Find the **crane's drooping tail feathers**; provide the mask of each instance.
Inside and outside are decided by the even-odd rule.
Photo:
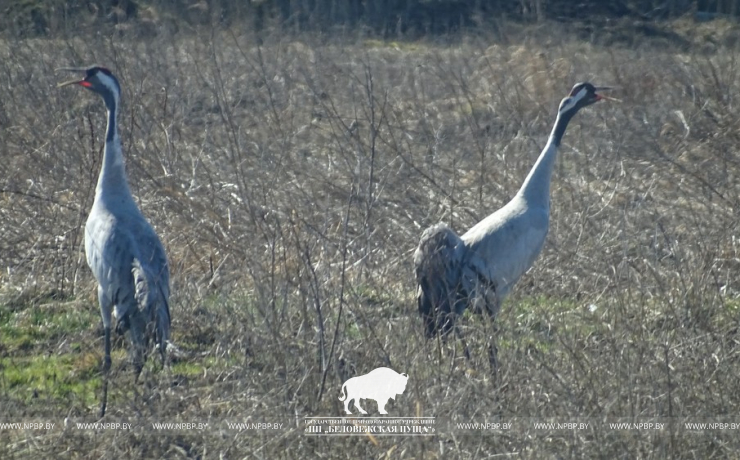
[[[130,334],[135,350],[134,361],[137,366],[140,359],[143,366],[149,341],[153,335],[163,357],[169,337],[170,317],[167,297],[164,293],[158,279],[158,274],[151,273],[138,259],[134,259],[132,267],[135,289],[135,296],[138,307],[132,313]]]
[[[423,319],[427,336],[432,338],[438,331],[444,334],[450,331],[454,323],[455,315],[460,314],[464,306],[466,291],[461,274],[462,261],[464,254],[464,245],[461,239],[445,224],[439,224],[425,230],[422,235],[419,246],[416,251],[414,257],[416,275],[419,286],[418,297],[418,303],[419,311]]]

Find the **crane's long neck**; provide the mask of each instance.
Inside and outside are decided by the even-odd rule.
[[[113,194],[120,195],[130,195],[130,192],[126,176],[120,139],[117,129],[117,124],[116,120],[118,103],[118,95],[111,93],[107,93],[103,95],[108,114],[105,145],[102,164],[99,176],[96,190],[96,194],[100,195],[104,193],[109,195]]]
[[[549,202],[550,182],[555,162],[562,137],[574,112],[566,112],[558,114],[555,124],[549,137],[546,145],[520,189],[518,194],[524,198],[532,205],[545,207],[549,207]]]

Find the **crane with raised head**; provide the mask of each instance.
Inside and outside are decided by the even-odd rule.
[[[145,362],[150,342],[153,338],[159,350],[163,365],[170,332],[169,283],[170,274],[165,250],[157,234],[141,212],[132,195],[127,181],[120,138],[118,133],[116,119],[121,93],[119,82],[107,68],[95,66],[87,68],[68,68],[59,70],[84,72],[84,78],[61,83],[57,86],[78,85],[101,95],[107,110],[107,126],[104,151],[93,204],[85,226],[85,250],[87,262],[98,284],[97,290],[104,330],[105,351],[103,367],[104,378],[100,412],[101,417],[106,413],[108,377],[111,364],[111,315],[115,316],[117,333],[128,334],[130,351],[137,381]]]
[[[445,336],[454,329],[463,343],[466,358],[471,356],[456,322],[457,318],[468,308],[477,313],[486,312],[494,320],[503,300],[523,274],[531,267],[543,248],[549,226],[550,208],[550,182],[558,150],[569,121],[581,109],[603,99],[612,99],[597,92],[611,89],[584,82],[576,84],[560,104],[554,126],[544,148],[516,195],[505,205],[475,225],[460,237],[443,222],[424,230],[414,256],[418,305],[424,324],[426,336],[430,339],[438,334]],[[495,344],[489,337],[489,356],[492,366],[497,367]]]

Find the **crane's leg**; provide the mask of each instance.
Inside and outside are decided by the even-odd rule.
[[[166,352],[167,345],[166,341],[162,341],[159,346],[159,352],[163,369],[168,367],[167,364],[166,357],[167,359]]]
[[[495,374],[498,372],[498,361],[497,356],[498,352],[496,344],[495,318],[499,308],[499,301],[494,292],[487,292],[488,295],[485,296],[485,305],[489,318],[489,325],[491,332],[489,336],[487,345],[488,351],[488,357],[492,372]]]
[[[102,371],[103,371],[103,385],[100,412],[101,419],[105,414],[107,404],[107,400],[109,373],[111,365],[111,343],[110,339],[111,327],[112,302],[107,297],[99,285],[98,290],[99,303],[101,310],[101,316],[104,328],[104,359]]]
[[[155,337],[155,345],[157,345],[158,350],[160,357],[163,370],[166,366],[166,351],[167,341],[161,332],[160,322],[162,321],[159,314],[154,314],[154,320],[151,325],[152,327],[152,336]]]
[[[163,317],[161,312],[157,311],[154,315],[153,322],[150,323],[151,329],[151,335],[155,340],[155,346],[157,347],[160,357],[163,370],[168,367],[167,357],[168,333],[169,326],[165,327],[163,324],[169,324],[169,317]]]
[[[494,374],[498,372],[498,363],[497,354],[498,350],[495,344],[495,339],[491,336],[489,338],[488,349],[489,363]]]
[[[110,327],[105,325],[104,330],[105,350],[105,354],[103,368],[103,390],[101,401],[100,414],[101,419],[105,414],[107,403],[108,383],[111,364],[110,349],[111,349],[110,340]]]
[[[146,358],[147,347],[146,332],[147,326],[141,313],[137,308],[133,308],[129,313],[129,323],[130,327],[128,332],[131,344],[132,360],[134,367],[135,382],[137,382],[142,371]]]
[[[465,358],[469,365],[471,358],[471,356],[468,345],[464,337],[462,330],[459,325],[459,320],[466,308],[469,302],[467,295],[459,288],[455,292],[455,299],[449,315],[450,327],[453,328],[458,339],[462,345]]]

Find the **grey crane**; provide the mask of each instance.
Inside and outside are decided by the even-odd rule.
[[[470,357],[467,345],[454,321],[468,308],[477,313],[486,312],[494,319],[503,300],[523,274],[531,267],[542,250],[549,227],[550,203],[549,193],[551,177],[561,139],[571,118],[582,108],[609,97],[596,93],[610,88],[598,87],[586,82],[576,84],[568,96],[561,101],[554,126],[545,147],[517,193],[507,204],[484,219],[460,237],[443,222],[424,230],[414,255],[415,271],[418,288],[418,307],[424,323],[426,336],[430,338],[439,333],[444,336],[454,329],[463,342],[466,358]],[[489,357],[493,366],[497,366],[495,346],[489,341]]]
[[[84,79],[61,83],[57,86],[79,85],[101,95],[107,109],[107,126],[104,152],[93,204],[85,226],[85,249],[87,261],[98,284],[98,296],[104,328],[105,352],[103,368],[104,380],[100,412],[101,417],[106,413],[108,377],[111,364],[110,350],[111,314],[115,315],[117,332],[128,334],[136,381],[145,362],[150,340],[154,337],[164,365],[166,348],[170,330],[169,293],[169,268],[163,245],[152,227],[140,211],[130,191],[125,171],[120,138],[117,129],[116,118],[120,97],[120,86],[116,78],[108,69],[96,66],[84,69],[68,68],[60,70],[85,72]]]

